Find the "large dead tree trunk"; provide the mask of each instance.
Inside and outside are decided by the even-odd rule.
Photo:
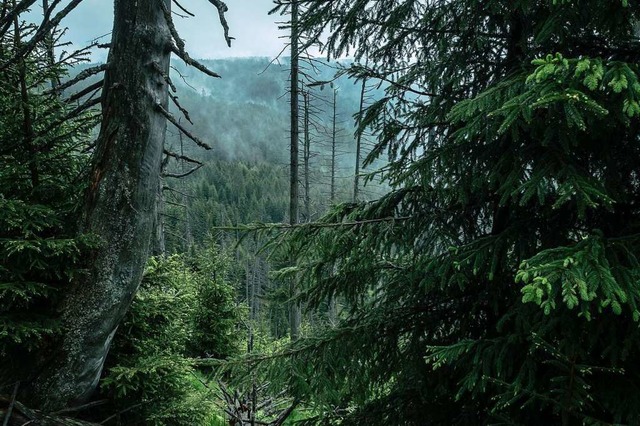
[[[94,157],[84,213],[83,232],[97,235],[103,241],[89,260],[87,277],[79,280],[68,293],[61,307],[63,336],[53,357],[40,371],[30,387],[28,396],[38,407],[53,410],[79,403],[89,397],[96,387],[112,338],[138,287],[148,255],[153,227],[154,204],[156,199],[166,125],[162,109],[167,110],[167,86],[163,75],[168,75],[171,46],[171,34],[161,6],[162,1],[170,9],[171,0],[115,0],[114,26],[102,101],[103,119]]]

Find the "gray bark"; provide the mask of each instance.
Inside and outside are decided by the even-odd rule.
[[[163,191],[163,181],[161,178],[159,181],[156,197],[154,216],[153,235],[152,254],[155,256],[166,256],[165,224],[164,221],[165,203]]]
[[[305,196],[304,200],[305,220],[307,222],[311,222],[310,205],[310,137],[309,124],[310,126],[309,117],[309,91],[303,93],[304,99],[304,150],[303,154],[304,162],[304,176]]]
[[[362,132],[358,130],[356,134],[356,151],[355,166],[354,187],[353,202],[357,202],[359,195],[359,182],[360,174],[361,152]],[[358,118],[356,123],[359,130],[361,123],[361,117],[363,112],[364,106],[364,102],[366,90],[366,79],[363,78],[362,83],[359,104],[359,109]]]
[[[289,217],[291,226],[299,223],[299,103],[298,88],[299,80],[298,23],[298,2],[293,0],[291,8],[291,75],[290,79],[291,111],[290,183],[290,206]],[[290,336],[292,340],[296,340],[299,336],[299,332],[301,321],[301,310],[299,302],[295,301],[290,304]],[[290,295],[296,295],[297,291],[296,280],[292,279],[290,286]]]
[[[336,177],[336,144],[337,106],[337,89],[334,89],[333,104],[332,134],[331,163],[331,172],[330,195],[330,202],[332,205],[335,203],[336,187],[335,183]]]
[[[171,35],[158,0],[115,0],[115,15],[108,69],[106,73],[102,101],[103,119],[94,157],[82,224],[82,232],[96,234],[102,242],[89,259],[87,276],[77,281],[67,294],[61,306],[62,336],[53,357],[41,370],[29,388],[29,398],[37,407],[53,410],[77,404],[87,399],[96,388],[111,341],[138,288],[148,256],[153,228],[154,212],[167,119],[159,111],[159,107],[168,108],[166,83],[159,70],[169,73]],[[171,0],[162,0],[169,9]]]

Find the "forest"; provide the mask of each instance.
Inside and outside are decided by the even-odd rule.
[[[83,0],[0,0],[0,419],[2,426],[188,425],[203,426],[374,426],[485,425],[640,426],[640,55],[640,3],[625,0],[273,0],[271,15],[278,17],[283,49],[279,57],[193,58],[176,22],[190,19],[195,2],[172,0],[113,0],[113,32],[79,47],[67,41],[68,21]],[[231,50],[241,29],[229,16],[241,2],[206,1],[218,21],[205,30]],[[96,51],[107,52],[106,61],[94,61]]]

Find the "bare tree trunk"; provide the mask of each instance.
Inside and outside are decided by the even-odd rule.
[[[334,89],[333,104],[332,136],[331,163],[331,173],[330,196],[330,203],[334,204],[335,200],[336,190],[335,182],[336,172],[336,127],[337,115],[336,111],[337,107],[337,89]]]
[[[111,341],[139,285],[148,255],[153,226],[153,217],[167,120],[159,108],[167,109],[167,85],[161,73],[169,74],[171,36],[159,0],[115,0],[115,15],[108,69],[105,78],[102,102],[103,119],[94,157],[84,211],[82,232],[98,235],[102,242],[89,260],[88,273],[69,290],[61,307],[62,336],[52,359],[42,367],[29,389],[30,400],[40,408],[54,410],[80,403],[88,398],[96,388]],[[160,0],[170,9],[171,0]]]
[[[361,151],[362,133],[359,128],[361,123],[361,116],[363,112],[364,105],[364,101],[366,89],[366,79],[363,78],[362,82],[359,105],[359,109],[358,118],[356,123],[358,129],[356,135],[356,151],[355,166],[354,185],[354,189],[353,202],[358,202],[359,190],[360,166],[361,160]]]
[[[299,71],[299,58],[298,45],[299,41],[298,28],[298,2],[294,0],[291,6],[291,75],[290,79],[291,111],[291,123],[290,172],[290,206],[289,217],[291,226],[299,223],[299,130],[299,101],[298,97]],[[301,310],[298,302],[292,302],[290,308],[290,336],[292,340],[296,340],[299,336],[299,331],[301,320]],[[290,286],[290,293],[293,297],[297,291],[296,279],[292,279]]]
[[[309,165],[310,157],[310,147],[309,116],[309,91],[303,93],[304,101],[304,150],[303,154],[304,162],[304,175],[305,197],[304,201],[305,217],[306,222],[311,222],[310,209],[310,175],[309,177],[310,169]]]
[[[155,256],[165,256],[166,252],[165,226],[164,221],[165,201],[163,191],[163,180],[159,179],[156,196],[154,215],[154,238],[152,246],[152,254]]]

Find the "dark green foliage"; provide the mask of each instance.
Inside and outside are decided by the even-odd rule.
[[[152,258],[149,262],[141,286],[125,319],[115,336],[102,385],[103,390],[113,402],[109,409],[112,413],[124,411],[119,417],[119,424],[174,425],[204,424],[214,410],[212,393],[200,382],[201,373],[195,367],[197,363],[190,355],[224,358],[237,352],[238,341],[236,329],[238,314],[233,297],[233,289],[224,280],[226,276],[226,260],[213,247],[201,253],[192,262],[186,262],[178,255],[167,258]]]
[[[207,246],[196,254],[197,258],[194,267],[199,278],[196,284],[197,300],[195,304],[194,323],[194,331],[193,336],[188,346],[193,356],[211,358],[222,359],[238,354],[240,342],[237,327],[242,312],[234,302],[236,298],[235,288],[229,284],[229,271],[231,264],[231,258],[225,253],[220,251],[211,241]]]
[[[393,79],[384,98],[366,111],[364,121],[380,135],[371,159],[388,152],[392,161],[383,174],[394,190],[374,203],[340,206],[324,218],[321,225],[299,229],[279,245],[298,255],[298,268],[288,271],[304,278],[307,301],[316,307],[336,293],[344,305],[340,326],[292,345],[286,366],[280,359],[267,365],[278,383],[287,382],[294,394],[319,406],[318,424],[440,425],[635,424],[640,423],[638,305],[640,201],[638,124],[638,47],[635,32],[640,10],[636,4],[617,2],[488,1],[465,0],[446,2],[401,1],[371,2],[342,0],[330,2],[307,2],[301,25],[315,35],[330,27],[327,48],[332,55],[344,54],[349,44],[358,44],[357,57],[367,57],[374,68],[353,67],[352,75]]]
[[[88,143],[88,130],[96,122],[91,114],[81,114],[62,120],[73,108],[55,96],[43,93],[50,80],[59,78],[65,73],[60,65],[49,65],[39,47],[14,66],[0,72],[0,363],[0,383],[25,378],[38,350],[42,350],[53,337],[57,328],[55,306],[64,290],[81,271],[81,258],[86,249],[93,244],[90,236],[76,237],[76,208],[83,192],[80,176],[88,158],[80,152]],[[13,34],[9,33],[0,43],[0,56],[4,58],[12,53]],[[21,26],[20,31],[30,31]]]
[[[208,164],[189,179],[180,191],[189,193],[190,198],[182,201],[181,194],[166,194],[169,200],[175,199],[189,204],[188,210],[181,206],[173,206],[168,210],[167,227],[171,231],[167,236],[167,246],[169,251],[175,251],[183,248],[186,231],[192,232],[195,245],[205,244],[214,227],[229,226],[250,222],[280,222],[284,221],[287,204],[287,184],[285,171],[280,167],[266,163],[250,163],[226,161],[215,161]],[[219,233],[217,243],[228,244],[233,235],[224,236]],[[186,230],[187,213],[190,229]]]

